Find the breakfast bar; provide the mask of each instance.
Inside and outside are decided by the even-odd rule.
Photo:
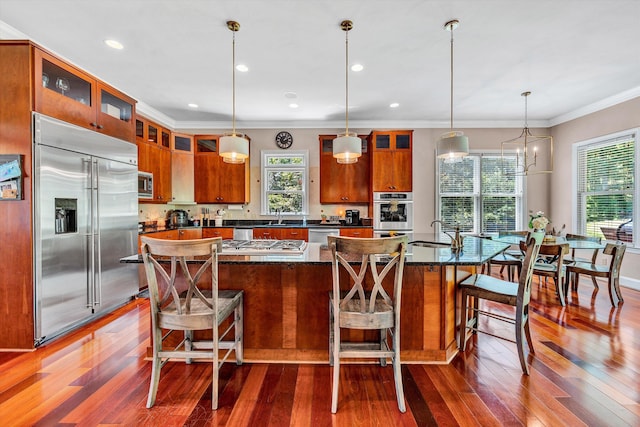
[[[244,289],[244,320],[245,360],[252,362],[328,362],[329,323],[328,316],[328,294],[332,287],[331,255],[325,244],[307,243],[303,251],[293,250],[291,255],[282,250],[270,254],[266,249],[264,255],[243,255],[240,250],[237,255],[227,255],[230,249],[225,249],[219,260],[220,287],[224,289]],[[456,252],[451,250],[447,236],[443,238],[434,234],[413,234],[414,242],[408,246],[404,274],[401,315],[401,353],[403,362],[424,362],[447,363],[457,353],[456,334],[456,284],[476,271],[478,267],[506,248],[508,244],[469,236],[465,237],[463,250]],[[350,332],[349,340],[372,340],[376,337],[367,332]],[[139,255],[123,258],[123,262],[141,263]]]

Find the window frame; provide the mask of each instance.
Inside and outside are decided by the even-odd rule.
[[[268,210],[268,195],[270,191],[267,187],[268,185],[268,172],[275,170],[284,170],[288,171],[295,170],[302,172],[303,179],[302,190],[302,212],[282,212],[281,216],[295,216],[308,215],[309,209],[309,154],[308,150],[261,150],[261,204],[260,215],[274,215],[275,213]],[[303,157],[303,165],[267,165],[267,158],[274,157]]]
[[[467,234],[497,234],[493,232],[486,232],[482,230],[483,222],[483,199],[487,196],[506,196],[506,193],[496,193],[484,194],[482,186],[482,157],[499,157],[503,155],[507,155],[515,158],[517,154],[516,151],[495,151],[491,150],[482,152],[472,151],[468,155],[475,157],[474,162],[474,173],[473,194],[465,193],[447,193],[447,196],[470,196],[473,200],[473,230],[465,232]],[[527,228],[527,217],[526,179],[520,175],[514,174],[509,176],[513,176],[516,180],[516,211],[520,205],[520,212],[516,212],[515,227],[516,230],[522,230]],[[440,219],[443,193],[441,193],[441,174],[440,159],[436,157],[436,170],[435,195],[436,199],[434,215],[436,219]],[[441,231],[439,224],[436,230]]]
[[[572,222],[577,234],[587,235],[586,226],[586,208],[582,210],[585,215],[585,222],[580,216],[578,207],[579,197],[578,193],[580,185],[579,180],[579,154],[585,147],[595,149],[600,148],[609,144],[614,145],[617,139],[620,139],[626,136],[631,136],[634,142],[633,167],[633,178],[634,188],[631,193],[633,198],[631,218],[634,224],[640,224],[640,206],[638,202],[640,199],[640,186],[637,181],[640,176],[639,172],[640,164],[640,128],[631,128],[626,130],[600,136],[577,142],[572,145]],[[640,238],[634,227],[633,238],[631,242],[624,242],[629,249],[640,249]]]

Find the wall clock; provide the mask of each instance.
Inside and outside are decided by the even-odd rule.
[[[285,131],[281,131],[276,135],[275,140],[277,146],[282,149],[286,149],[290,148],[293,142],[293,138],[291,134],[289,132]]]

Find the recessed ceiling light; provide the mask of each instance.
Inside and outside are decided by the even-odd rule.
[[[199,107],[198,104],[193,103],[189,103],[188,106],[191,108],[197,108]]]
[[[290,108],[294,109],[299,107],[299,105],[295,103],[290,103],[289,106]]]
[[[355,72],[359,72],[363,70],[363,65],[359,64],[354,64],[353,66],[352,64],[351,70]]]
[[[116,40],[111,39],[107,39],[103,41],[106,45],[114,49],[120,50],[124,47],[121,43]]]
[[[249,70],[247,66],[243,64],[238,64],[235,69],[241,72],[247,72]]]
[[[393,103],[392,103],[388,106],[391,108],[395,108],[399,107],[399,103],[395,102]]]

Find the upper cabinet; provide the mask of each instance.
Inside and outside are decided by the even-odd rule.
[[[172,133],[171,162],[172,186],[172,198],[174,202],[194,203],[194,166],[193,143],[193,136],[182,134]]]
[[[360,136],[362,139],[362,155],[355,164],[338,164],[335,158],[333,158],[333,140],[337,135],[319,135],[320,155],[320,204],[337,204],[368,203],[370,194],[370,162],[369,153],[367,147],[367,137]]]
[[[167,203],[172,201],[172,169],[171,134],[169,130],[141,116],[135,117],[135,140],[138,146],[138,170],[153,174],[153,199],[139,199],[140,202],[153,203]]]
[[[86,73],[46,52],[34,47],[34,76],[35,80],[34,103],[34,110],[49,116],[131,142],[135,142],[135,100]]]
[[[203,203],[244,204],[250,202],[249,160],[242,164],[226,164],[218,154],[219,135],[195,135],[194,140],[194,171],[195,179],[194,186],[196,203]]]
[[[398,131],[372,131],[369,136],[371,145],[371,191],[376,192],[412,192],[412,130],[400,130]]]

